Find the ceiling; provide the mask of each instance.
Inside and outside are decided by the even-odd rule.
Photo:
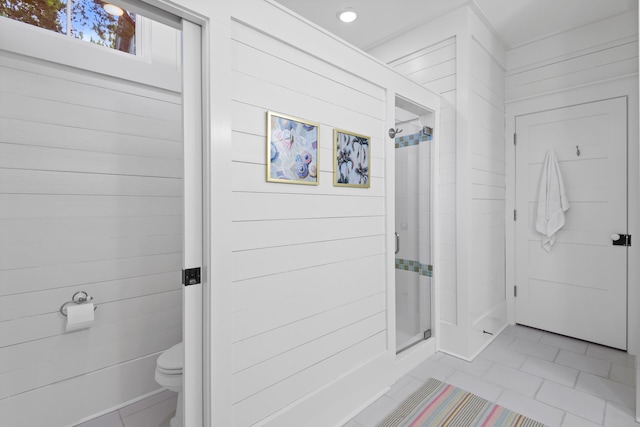
[[[354,45],[366,51],[374,47],[467,3],[479,12],[508,50],[538,39],[636,9],[638,5],[638,0],[276,0],[281,4]],[[358,13],[358,19],[350,24],[341,23],[336,16],[338,12],[349,7],[354,8]]]

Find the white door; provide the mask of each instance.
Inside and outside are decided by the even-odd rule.
[[[183,66],[183,114],[184,166],[183,195],[184,199],[183,250],[183,269],[201,268],[203,264],[203,181],[202,177],[203,163],[202,124],[202,89],[201,26],[183,19],[182,24],[183,48],[182,52]],[[205,276],[197,283],[183,286],[183,329],[184,353],[183,386],[184,411],[183,426],[203,426],[203,283],[208,282]]]
[[[520,116],[516,120],[516,207],[517,211],[516,232],[516,322],[525,325],[621,349],[627,348],[627,251],[625,246],[613,246],[612,234],[625,234],[627,229],[627,98],[621,97]],[[541,235],[535,231],[538,192],[545,155],[548,150],[555,150],[570,207],[566,213],[566,224],[556,235],[556,240],[549,253],[541,246]]]

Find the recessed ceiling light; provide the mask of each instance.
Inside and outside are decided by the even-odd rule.
[[[356,20],[357,19],[357,15],[356,11],[352,8],[348,8],[339,12],[337,15],[341,22],[350,23]]]
[[[109,3],[105,3],[103,6],[104,10],[109,14],[118,17],[123,15],[124,13],[123,9],[115,5]]]

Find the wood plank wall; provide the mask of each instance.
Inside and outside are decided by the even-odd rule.
[[[504,108],[504,77],[505,71],[500,63],[472,36],[470,47],[471,60],[470,93],[469,100],[471,113],[469,117],[471,157],[471,207],[472,211],[471,244],[472,256],[470,268],[473,273],[473,280],[469,284],[470,315],[472,324],[478,321],[505,301],[505,202],[506,198]]]
[[[105,410],[159,388],[153,377],[158,353],[181,340],[182,183],[182,135],[180,94],[3,52],[0,56],[0,407],[3,426],[63,426]],[[65,334],[65,320],[58,309],[79,290],[89,293],[98,307],[93,328]]]
[[[441,95],[440,123],[436,126],[439,133],[440,147],[439,169],[440,179],[440,200],[438,200],[440,212],[441,241],[439,249],[440,253],[440,262],[435,273],[440,281],[440,319],[453,324],[457,324],[457,305],[456,221],[456,74],[456,38],[453,37],[420,49],[408,55],[392,59],[388,63],[399,72],[415,80],[427,88]]]
[[[507,103],[576,87],[585,87],[590,84],[632,75],[638,73],[638,16],[636,10],[572,30],[512,50],[507,53],[506,96]]]
[[[385,178],[383,140],[385,120],[385,92],[382,88],[238,22],[232,22],[233,111],[233,161],[231,182],[233,193],[233,297],[232,306],[234,419],[237,426],[253,425],[356,368],[386,349],[385,243]],[[266,114],[268,110],[320,123],[319,154],[319,186],[307,186],[265,182]],[[371,136],[371,187],[367,189],[333,187],[332,132],[335,127]]]

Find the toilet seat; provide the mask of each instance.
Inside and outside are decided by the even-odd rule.
[[[168,388],[170,390],[178,392],[182,390],[183,384],[184,344],[181,342],[166,350],[158,357],[155,375],[156,381],[161,385]]]
[[[157,367],[159,371],[169,374],[182,374],[184,362],[184,346],[182,341],[162,353],[157,360]]]

